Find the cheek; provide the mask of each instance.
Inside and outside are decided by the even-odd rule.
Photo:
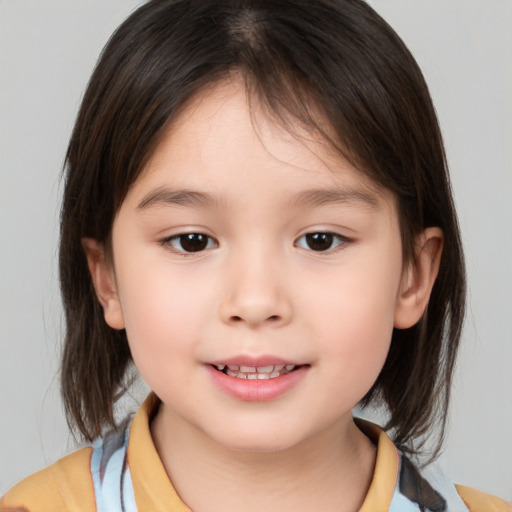
[[[187,355],[190,360],[198,346],[205,313],[213,309],[206,307],[210,300],[206,295],[204,285],[200,286],[184,272],[171,272],[165,261],[157,262],[135,256],[118,264],[119,282],[121,286],[119,293],[128,339],[134,362],[145,379],[145,373],[153,373],[159,368],[164,372],[169,371],[169,366]]]
[[[387,356],[393,330],[394,317],[401,277],[401,258],[399,252],[396,257],[382,258],[377,252],[377,257],[373,254],[361,257],[347,265],[337,273],[326,276],[325,281],[317,282],[314,296],[310,302],[311,306],[310,314],[317,327],[317,341],[329,359],[337,361],[341,371],[356,380],[367,381],[365,385],[371,386],[381,370]]]

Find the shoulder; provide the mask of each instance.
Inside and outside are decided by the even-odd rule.
[[[395,509],[392,506],[390,510],[404,511],[409,509],[404,505],[408,502],[416,505],[409,510],[417,510],[417,506],[422,510],[457,512],[512,512],[512,506],[501,499],[469,487],[454,484],[446,478],[438,464],[432,463],[426,466],[418,466],[402,453],[398,482],[394,500]]]
[[[512,506],[503,500],[470,487],[459,485],[455,485],[458,493],[468,508],[470,512],[512,512]]]
[[[94,488],[90,468],[92,449],[88,447],[79,450],[61,459],[52,465],[28,477],[16,485],[1,499],[0,508],[2,512],[18,511],[29,512],[62,512],[70,510],[78,512],[95,511]]]

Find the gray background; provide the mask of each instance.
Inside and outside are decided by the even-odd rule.
[[[60,186],[59,175],[67,142],[83,90],[98,55],[108,36],[139,2],[135,0],[0,0],[0,429],[0,495],[22,477],[52,462],[74,447],[65,423],[58,394],[57,359],[62,325],[56,269]],[[467,257],[470,293],[463,348],[456,375],[449,434],[441,464],[451,479],[512,500],[512,174],[512,1],[504,0],[372,0],[372,4],[401,35],[423,68],[436,104],[445,138]]]

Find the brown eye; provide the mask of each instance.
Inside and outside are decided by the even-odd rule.
[[[332,245],[333,241],[333,235],[329,233],[314,233],[306,235],[306,242],[309,248],[316,251],[324,251],[330,249]]]
[[[324,252],[335,248],[347,242],[348,240],[340,235],[329,232],[316,232],[312,233],[308,233],[299,238],[296,243],[296,246],[318,252]]]
[[[187,233],[171,237],[167,242],[172,248],[180,252],[190,253],[199,252],[216,246],[216,244],[212,238],[202,233]]]

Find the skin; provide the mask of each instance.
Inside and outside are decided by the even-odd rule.
[[[442,247],[442,232],[433,227],[418,236],[417,266],[404,265],[397,211],[393,194],[377,187],[310,133],[291,134],[256,108],[249,112],[246,91],[239,81],[232,79],[199,96],[171,126],[121,206],[112,228],[113,264],[107,263],[102,246],[92,239],[83,240],[92,276],[108,324],[115,329],[126,329],[132,355],[140,374],[162,402],[150,429],[165,468],[182,499],[196,512],[231,510],[294,510],[358,511],[370,484],[375,461],[375,447],[352,422],[352,409],[373,385],[387,357],[393,327],[406,328],[416,323],[424,312],[437,271]],[[230,395],[215,384],[210,363],[242,356],[279,358],[302,366],[302,374],[292,387],[269,401],[244,400]],[[182,233],[207,235],[204,251],[184,252]],[[320,250],[308,244],[307,233],[335,233]],[[184,190],[206,194],[208,198],[185,194]]]

